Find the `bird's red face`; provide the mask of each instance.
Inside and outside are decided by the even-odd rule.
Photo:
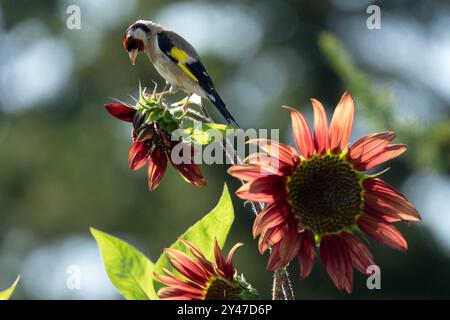
[[[144,43],[142,40],[136,39],[132,36],[130,35],[126,35],[123,42],[124,46],[124,47],[128,53],[131,61],[134,66],[139,51],[143,51],[144,49]]]

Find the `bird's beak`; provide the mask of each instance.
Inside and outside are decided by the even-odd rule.
[[[133,66],[135,65],[135,63],[138,53],[138,49],[133,49],[128,52],[130,60]]]

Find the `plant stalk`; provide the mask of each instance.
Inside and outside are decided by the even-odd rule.
[[[290,281],[288,272],[287,271],[285,267],[282,276],[282,287],[284,295],[286,300],[295,300],[295,296],[294,295],[292,286]]]
[[[273,283],[272,292],[272,300],[283,300],[283,290],[282,281],[284,270],[285,272],[284,268],[277,268],[274,273]]]

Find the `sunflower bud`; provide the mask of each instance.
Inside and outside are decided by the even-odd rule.
[[[144,90],[135,106],[130,106],[123,104],[115,104],[105,105],[106,110],[121,121],[133,122],[132,138],[133,144],[129,152],[129,165],[132,170],[138,170],[148,163],[149,167],[148,172],[148,183],[150,190],[156,189],[162,179],[168,163],[170,161],[176,170],[190,183],[197,186],[202,186],[206,184],[200,171],[196,165],[191,161],[187,163],[175,164],[169,159],[172,149],[182,141],[171,141],[171,134],[181,126],[181,119],[173,114],[166,103],[156,98],[155,94],[151,95],[146,94]]]

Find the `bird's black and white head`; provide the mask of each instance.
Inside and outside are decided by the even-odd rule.
[[[139,20],[134,23],[127,29],[126,34],[124,38],[124,46],[129,55],[131,61],[133,65],[139,52],[145,51],[149,44],[155,31],[159,26],[151,21],[143,20]]]

